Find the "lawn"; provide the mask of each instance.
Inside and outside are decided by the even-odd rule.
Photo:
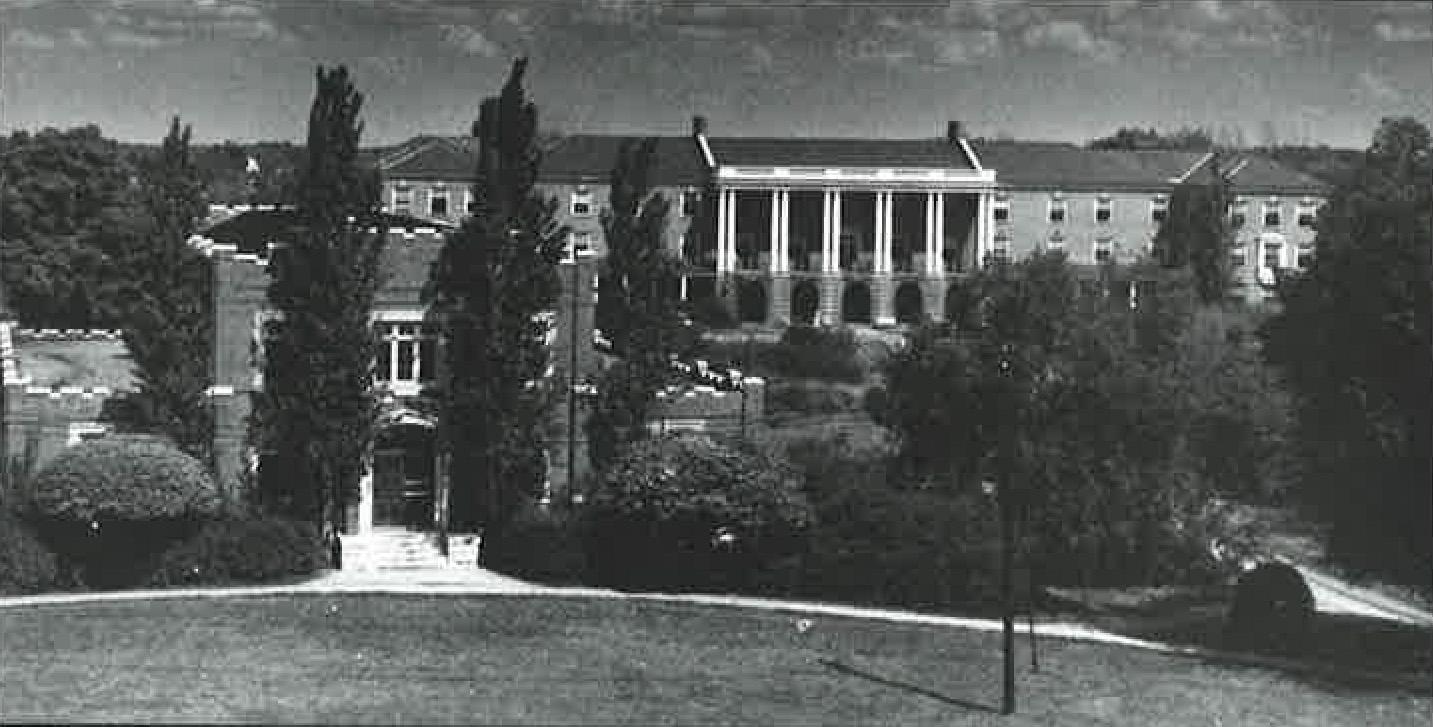
[[[0,615],[0,719],[11,721],[202,722],[206,721],[406,723],[1064,725],[1426,725],[1430,706],[1427,696],[1396,691],[1329,689],[1263,669],[1230,667],[1123,648],[1050,640],[1041,644],[1042,672],[1031,675],[1022,655],[1020,713],[1011,719],[995,715],[1000,661],[997,635],[942,628],[821,617],[803,634],[792,615],[703,606],[569,598],[489,597],[299,596],[118,602],[4,608]]]

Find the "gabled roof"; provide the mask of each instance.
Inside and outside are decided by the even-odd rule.
[[[472,179],[478,160],[477,144],[472,137],[419,136],[385,155],[378,165],[381,173],[388,178],[399,179],[452,181],[460,182]],[[622,143],[643,138],[635,136],[578,134],[557,138],[544,154],[539,172],[539,181],[549,183],[606,183],[613,168]],[[651,183],[656,186],[699,186],[706,182],[706,169],[694,140],[687,137],[653,137],[657,142],[651,172]]]
[[[700,186],[706,183],[707,171],[696,141],[689,137],[644,137],[582,134],[564,137],[544,156],[539,173],[539,181],[551,183],[607,183],[622,146],[626,142],[650,138],[656,140],[649,180],[653,186]]]
[[[960,146],[943,139],[790,138],[712,137],[708,141],[718,165],[731,166],[847,168],[914,168],[975,169],[974,165]]]
[[[1071,189],[1150,189],[1167,187],[1194,168],[1205,155],[1201,152],[1154,150],[1092,150],[1064,143],[1017,141],[972,141],[971,145],[985,168],[995,170],[999,186]]]
[[[1250,194],[1301,194],[1320,197],[1328,193],[1328,185],[1310,176],[1284,166],[1266,157],[1250,155],[1237,155],[1223,162],[1220,171],[1230,183],[1235,193]],[[1206,163],[1187,180],[1192,183],[1209,183],[1212,179],[1212,169]]]

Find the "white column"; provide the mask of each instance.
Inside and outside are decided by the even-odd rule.
[[[934,236],[934,255],[929,268],[933,274],[939,275],[944,273],[944,263],[943,256],[945,240],[945,212],[944,208],[945,192],[935,192],[935,206],[933,214],[935,231]]]
[[[359,489],[357,535],[365,535],[371,532],[373,527],[373,465],[370,457],[366,470],[360,477]]]
[[[876,205],[877,217],[874,272],[883,273],[889,273],[893,267],[891,257],[892,247],[893,207],[893,192],[877,192]]]
[[[718,193],[717,215],[718,213],[716,244],[716,268],[719,273],[727,271],[725,255],[727,228],[729,224],[727,216],[728,210],[727,206],[728,190],[720,189]]]
[[[781,271],[781,246],[780,235],[782,224],[780,213],[781,190],[772,190],[770,200],[770,217],[768,250],[770,258],[767,272],[776,273]]]
[[[990,244],[987,237],[990,225],[988,221],[990,204],[989,205],[990,196],[989,192],[981,191],[978,196],[976,222],[976,267],[983,266],[986,254]]]
[[[780,225],[779,229],[780,251],[780,260],[779,271],[790,273],[790,190],[782,190],[780,196]]]
[[[839,272],[841,268],[841,240],[842,226],[841,222],[842,212],[842,199],[840,189],[832,191],[832,208],[831,215],[832,223],[831,250],[827,270],[831,272]]]
[[[932,271],[931,262],[937,252],[935,222],[935,206],[936,192],[927,192],[925,196],[924,215],[924,248],[925,270],[918,271],[929,275]]]

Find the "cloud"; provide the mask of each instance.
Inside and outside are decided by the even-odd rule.
[[[1304,44],[1328,40],[1329,31],[1313,19],[1295,19],[1285,11],[1286,6],[1262,0],[1196,0],[1165,1],[1160,3],[1131,5],[1123,2],[1100,9],[1094,19],[1108,37],[1127,45],[1138,45],[1152,51],[1168,53],[1218,55],[1233,49],[1259,49],[1278,55]]]
[[[997,56],[1001,53],[1002,43],[1000,33],[994,30],[966,30],[949,32],[940,37],[930,39],[934,45],[934,62],[940,65],[962,65]]]
[[[444,42],[458,49],[468,56],[495,57],[502,54],[503,50],[500,45],[491,40],[481,31],[471,26],[455,24],[451,24],[442,26]]]
[[[239,2],[218,3],[213,0],[201,0],[190,4],[166,3],[116,3],[110,7],[95,9],[89,15],[91,25],[101,42],[112,47],[149,48],[178,44],[193,40],[275,41],[290,42],[296,39],[292,33],[281,30],[262,6]]]
[[[100,37],[102,44],[111,47],[121,48],[150,49],[171,45],[183,42],[184,38],[171,35],[164,35],[140,32],[121,27],[102,31]]]
[[[1395,103],[1403,100],[1404,96],[1403,92],[1381,75],[1372,71],[1366,70],[1359,73],[1356,79],[1357,89],[1366,95],[1370,100],[1381,103]]]
[[[1415,25],[1396,25],[1388,21],[1381,21],[1374,25],[1374,34],[1380,40],[1386,42],[1425,42],[1433,39],[1433,28]]]
[[[1119,58],[1123,50],[1122,46],[1116,41],[1096,37],[1084,23],[1074,20],[1055,20],[1028,27],[1023,34],[1022,40],[1027,48],[1046,48],[1064,51],[1080,57],[1103,62],[1113,61]]]
[[[13,29],[5,36],[7,44],[24,50],[54,50],[58,45],[57,39],[52,36],[27,29],[22,27]]]

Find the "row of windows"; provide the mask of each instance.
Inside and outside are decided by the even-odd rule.
[[[1048,207],[1048,221],[1052,223],[1066,223],[1068,216],[1068,208],[1066,202],[1059,200],[1052,200]],[[1155,199],[1150,202],[1150,219],[1152,223],[1161,224],[1168,218],[1168,199]],[[1111,221],[1113,200],[1096,200],[1094,210],[1094,220],[1098,223],[1107,223]],[[1263,221],[1265,227],[1280,227],[1282,223],[1282,210],[1279,206],[1265,203]],[[1004,224],[1011,222],[1011,213],[1008,200],[997,200],[992,209],[992,216],[996,223]],[[1316,214],[1312,205],[1299,204],[1297,222],[1300,227],[1312,228],[1315,223]],[[1235,204],[1231,213],[1231,224],[1235,227],[1243,227],[1246,223],[1245,203],[1241,201]]]
[[[580,187],[575,191],[571,193],[569,203],[569,215],[576,217],[586,217],[595,215],[597,211],[594,193],[586,187]],[[679,196],[679,212],[681,216],[686,217],[696,216],[702,197],[700,192],[693,190],[685,190]]]
[[[993,243],[988,253],[990,260],[1008,262],[1011,258],[1011,237],[1005,231],[998,231],[993,238]],[[1264,268],[1283,268],[1283,242],[1262,242],[1263,257],[1261,261]],[[1114,241],[1113,237],[1098,237],[1093,242],[1091,253],[1092,261],[1100,264],[1110,261],[1113,255]],[[1308,245],[1299,245],[1296,249],[1296,267],[1307,268],[1312,260],[1313,248]],[[1231,249],[1231,262],[1234,267],[1243,267],[1247,265],[1246,245],[1240,244]],[[1064,235],[1057,231],[1048,238],[1044,249],[1051,251],[1062,251],[1066,249]]]

